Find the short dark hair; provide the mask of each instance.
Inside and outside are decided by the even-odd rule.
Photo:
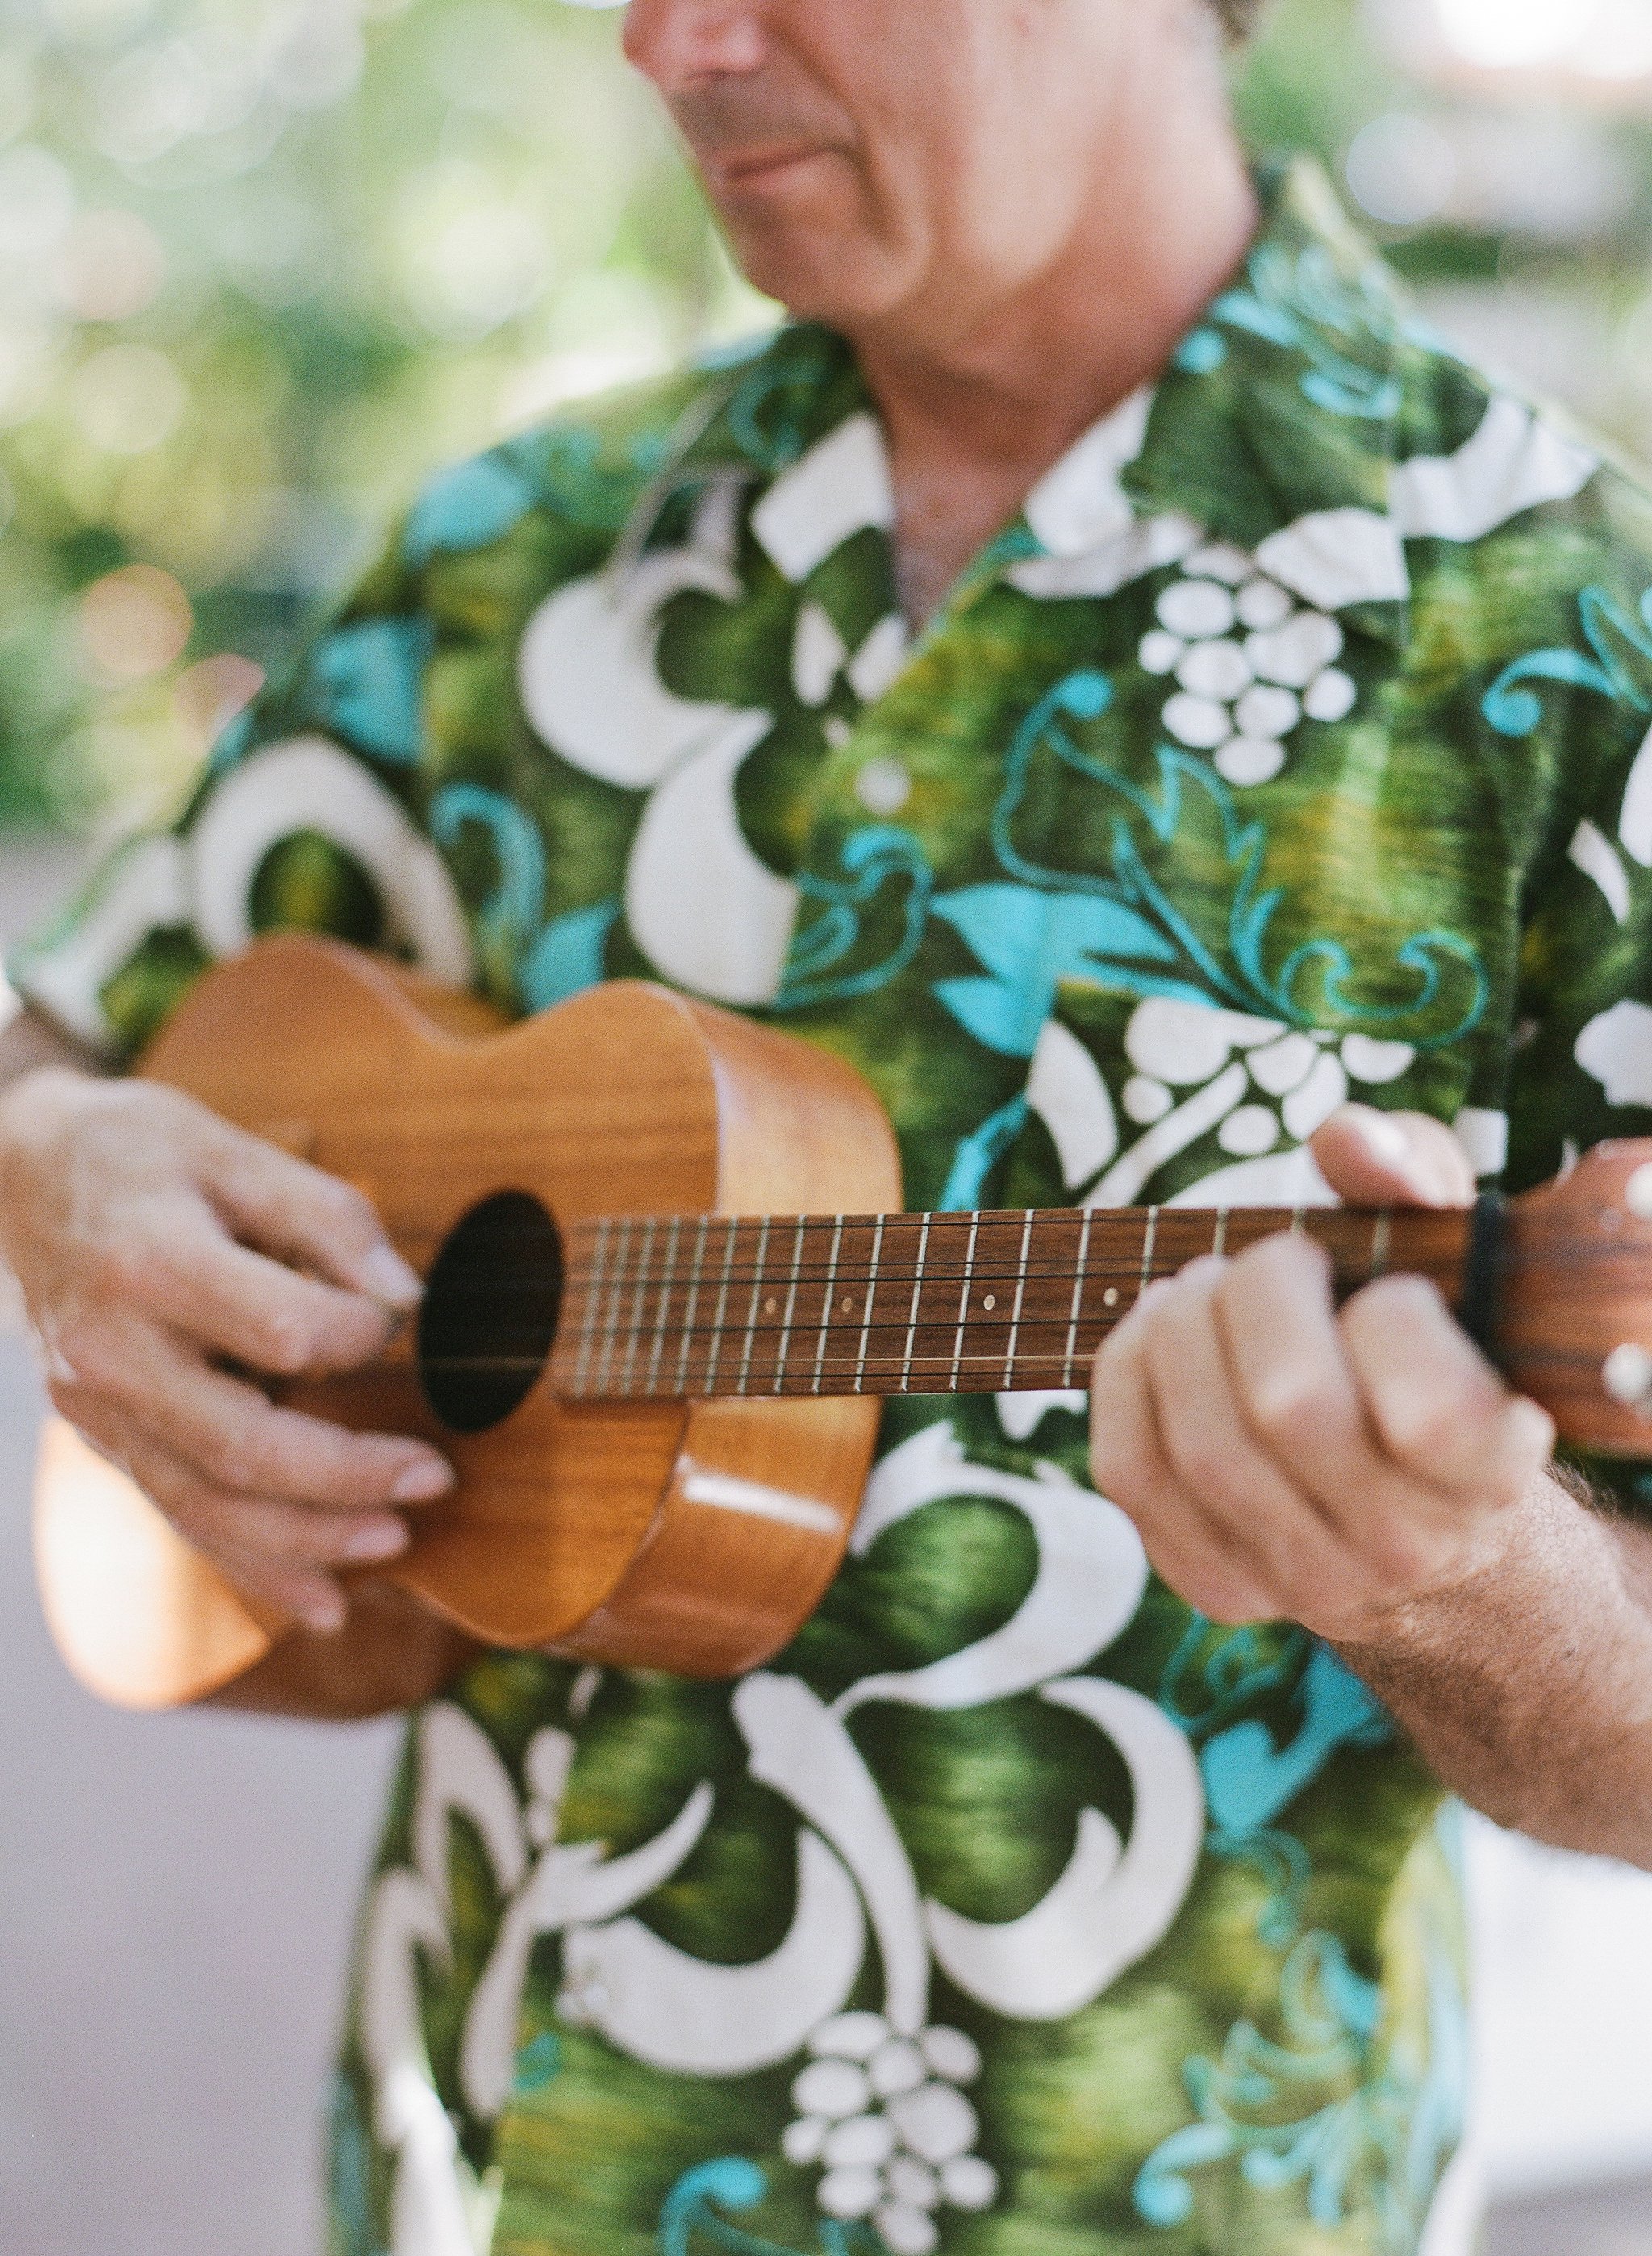
[[[1212,0],[1228,40],[1237,43],[1250,36],[1256,28],[1268,0]]]

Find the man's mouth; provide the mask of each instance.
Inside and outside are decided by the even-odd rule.
[[[709,185],[732,195],[760,193],[784,183],[804,166],[829,152],[816,144],[776,145],[727,151],[704,156],[699,159]]]

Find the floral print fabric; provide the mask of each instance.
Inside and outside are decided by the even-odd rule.
[[[1347,1095],[1453,1122],[1485,1178],[1527,1185],[1601,1135],[1646,1132],[1652,1111],[1652,526],[1642,495],[1549,416],[1497,390],[1428,335],[1309,169],[1272,180],[1263,236],[1156,385],[1107,416],[1044,479],[914,644],[895,605],[889,478],[878,424],[844,345],[809,328],[510,443],[433,483],[346,610],[222,745],[177,828],[130,842],[13,969],[24,993],[111,1053],[139,1045],[206,964],[280,922],[342,933],[529,1012],[609,976],[657,977],[833,1047],[878,1088],[900,1136],[910,1205],[1294,1202],[1327,1195],[1304,1145]],[[497,1653],[414,1718],[362,1928],[332,2139],[334,2256],[1462,2256],[1448,2167],[1461,2130],[1465,2001],[1452,1822],[1436,1783],[1337,1656],[1287,1624],[1219,1630],[1155,1582],[1128,1520],[1087,1486],[1081,1396],[892,1406],[849,1562],[791,1650],[732,1687]]]

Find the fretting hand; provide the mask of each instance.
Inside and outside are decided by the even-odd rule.
[[[322,1631],[342,1626],[347,1607],[334,1569],[393,1558],[410,1540],[400,1510],[444,1495],[453,1477],[441,1456],[412,1438],[357,1435],[271,1402],[257,1385],[222,1366],[285,1377],[349,1370],[372,1360],[419,1295],[419,1281],[389,1244],[370,1203],[353,1188],[220,1119],[187,1096],[139,1082],[104,1082],[53,1068],[20,1079],[0,1102],[0,1255],[16,1273],[43,1348],[52,1401],[99,1451],[132,1476],[183,1534],[243,1590]]]
[[[1195,1609],[1220,1622],[1290,1618],[1334,1642],[1373,1641],[1408,1605],[1452,1589],[1495,1561],[1505,1523],[1549,1463],[1555,1430],[1544,1411],[1510,1392],[1454,1321],[1436,1287],[1419,1277],[1394,1276],[1368,1286],[1337,1312],[1327,1257],[1303,1236],[1278,1235],[1230,1259],[1205,1258],[1150,1288],[1098,1353],[1091,1400],[1092,1470],[1097,1487],[1131,1515],[1156,1571]],[[1436,1120],[1348,1106],[1322,1128],[1312,1146],[1322,1174],[1345,1200],[1363,1206],[1464,1207],[1474,1199],[1473,1170],[1456,1139]]]

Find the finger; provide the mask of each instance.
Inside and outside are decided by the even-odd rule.
[[[1206,1529],[1269,1592],[1271,1613],[1295,1615],[1314,1593],[1364,1578],[1361,1568],[1309,1497],[1262,1444],[1241,1406],[1225,1341],[1231,1331],[1249,1335],[1268,1307],[1248,1287],[1248,1274],[1223,1259],[1204,1259],[1185,1268],[1156,1311],[1145,1343],[1145,1360],[1159,1436],[1177,1483],[1199,1512]]]
[[[264,1140],[216,1121],[207,1137],[203,1162],[206,1186],[231,1224],[267,1253],[312,1266],[323,1276],[400,1313],[415,1307],[424,1290],[419,1278],[390,1244],[371,1201],[355,1188]]]
[[[1152,1310],[1170,1287],[1162,1284],[1150,1288],[1102,1346],[1093,1366],[1091,1387],[1091,1473],[1095,1488],[1132,1519],[1156,1571],[1190,1604],[1213,1619],[1238,1622],[1264,1619],[1269,1614],[1269,1598],[1246,1565],[1205,1527],[1192,1500],[1182,1493],[1162,1444],[1146,1367],[1146,1339]]]
[[[1332,1189],[1346,1202],[1359,1206],[1418,1206],[1438,1209],[1471,1207],[1476,1196],[1476,1177],[1466,1151],[1448,1127],[1429,1116],[1414,1113],[1388,1113],[1360,1103],[1343,1106],[1318,1131],[1311,1143],[1314,1159]]]
[[[270,1524],[259,1521],[249,1498],[213,1498],[186,1465],[102,1405],[59,1402],[58,1406],[95,1448],[135,1482],[197,1552],[215,1564],[246,1597],[297,1618],[312,1629],[328,1633],[344,1625],[347,1601],[325,1558],[309,1560],[301,1540],[270,1544]],[[308,1515],[318,1526],[338,1526],[317,1513]],[[396,1555],[376,1546],[381,1558]]]
[[[1225,1358],[1243,1421],[1264,1451],[1346,1541],[1360,1543],[1372,1519],[1374,1499],[1392,1485],[1393,1472],[1369,1424],[1335,1311],[1331,1263],[1323,1251],[1303,1235],[1277,1234],[1248,1249],[1231,1263],[1215,1308]]]
[[[332,1569],[383,1565],[410,1547],[406,1525],[387,1513],[327,1513],[258,1496],[236,1496],[209,1486],[186,1463],[103,1402],[60,1403],[59,1406],[98,1453],[131,1478],[191,1546],[222,1568],[241,1590],[290,1611],[320,1630],[340,1625],[341,1598]]]
[[[318,1374],[356,1368],[383,1351],[394,1320],[380,1300],[305,1276],[235,1242],[206,1203],[182,1197],[155,1203],[127,1233],[104,1280],[116,1299],[144,1308],[177,1332],[260,1371],[284,1375]]]
[[[1550,1460],[1555,1440],[1554,1422],[1536,1404],[1512,1393],[1457,1323],[1435,1285],[1419,1277],[1394,1277],[1366,1288],[1344,1309],[1340,1326],[1367,1412],[1392,1457],[1437,1491],[1512,1504],[1526,1494]]]
[[[435,1450],[411,1437],[354,1433],[327,1421],[276,1405],[247,1382],[208,1369],[180,1342],[151,1326],[127,1322],[107,1323],[67,1343],[76,1385],[125,1411],[140,1430],[179,1456],[217,1487],[285,1498],[318,1507],[355,1511],[420,1504],[446,1493],[453,1485],[453,1470]]]
[[[282,1499],[223,1490],[204,1480],[195,1469],[116,1414],[95,1404],[84,1406],[73,1421],[101,1451],[130,1474],[197,1549],[233,1552],[271,1569],[333,1569],[385,1562],[406,1551],[411,1539],[404,1521],[391,1513],[345,1513],[316,1510]]]

